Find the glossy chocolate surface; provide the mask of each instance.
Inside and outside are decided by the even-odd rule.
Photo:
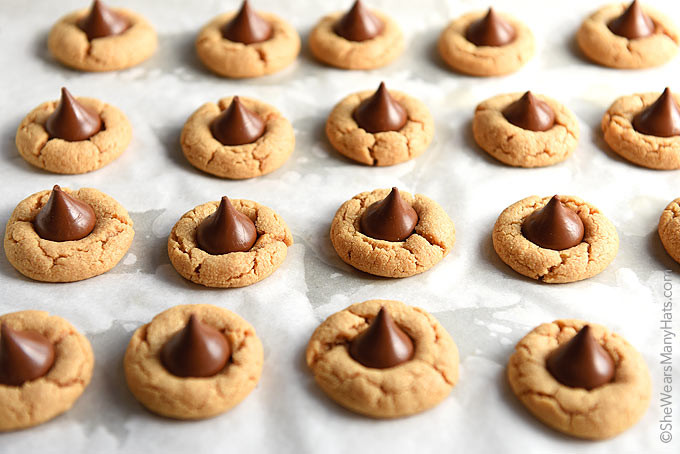
[[[393,186],[392,190],[386,198],[367,207],[360,220],[361,232],[370,237],[382,240],[396,242],[405,240],[413,233],[418,221],[418,215],[414,209],[401,197],[397,188]]]
[[[11,386],[20,386],[26,382],[40,378],[47,374],[53,365],[55,357],[54,345],[45,337],[36,331],[21,331],[10,328],[6,323],[2,323],[0,337],[0,384]]]
[[[377,91],[371,96],[363,100],[355,110],[353,114],[354,119],[360,127],[370,133],[374,133],[390,131],[398,131],[406,124],[408,117],[405,109],[389,92],[382,81]]]
[[[413,357],[414,351],[413,341],[395,322],[387,310],[383,307],[365,330],[352,340],[349,350],[351,357],[366,367],[382,369],[396,366],[409,360]]]
[[[543,248],[555,250],[565,250],[581,243],[585,233],[583,223],[578,214],[564,205],[556,194],[543,208],[535,211],[526,218],[522,225],[522,233],[525,238]]]
[[[219,255],[234,252],[244,252],[249,251],[257,239],[257,230],[252,220],[234,208],[228,198],[224,196],[221,200],[220,204],[216,211],[202,221],[197,228],[196,235],[198,246],[203,250],[214,255]]]
[[[33,222],[35,230],[41,238],[52,241],[70,241],[79,240],[87,236],[93,231],[96,224],[96,214],[90,205],[73,197],[62,190],[59,186],[55,185],[46,204],[40,209]]]

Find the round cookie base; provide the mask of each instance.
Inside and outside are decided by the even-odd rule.
[[[535,52],[535,44],[532,32],[526,25],[511,16],[501,13],[502,17],[515,28],[516,34],[514,41],[503,46],[477,46],[466,39],[465,34],[468,27],[474,22],[484,17],[488,11],[478,11],[465,14],[454,20],[442,31],[437,44],[439,54],[447,65],[459,73],[475,76],[499,76],[509,74],[517,71],[532,58]]]
[[[452,338],[433,316],[421,309],[397,301],[381,300],[371,300],[355,304],[330,316],[313,333],[306,350],[306,361],[321,389],[332,399],[349,410],[375,418],[390,418],[403,417],[424,411],[435,406],[448,396],[458,380],[458,350]],[[412,359],[397,366],[385,369],[376,369],[365,367],[350,357],[347,347],[352,338],[365,329],[372,318],[376,316],[382,306],[386,308],[395,321],[414,341],[414,355]]]
[[[262,118],[265,123],[265,133],[253,143],[234,146],[224,145],[214,138],[210,128],[212,123],[219,114],[230,106],[234,97],[227,97],[219,100],[218,104],[206,103],[193,113],[184,125],[180,139],[182,150],[188,161],[195,167],[203,171],[222,178],[239,179],[253,178],[270,173],[282,166],[291,155],[295,147],[295,138],[292,125],[277,109],[261,101],[249,98],[239,97],[244,106]]]
[[[373,95],[374,91],[369,90],[356,93],[348,96],[337,104],[328,117],[325,128],[327,137],[334,149],[344,156],[362,164],[374,166],[388,166],[398,164],[412,159],[422,154],[432,141],[434,134],[434,121],[427,107],[417,99],[398,91],[390,91],[391,96],[403,106],[407,113],[408,119],[405,125],[398,131],[391,131],[375,133],[371,133],[358,126],[352,114],[362,101]]]
[[[418,214],[419,219],[414,231],[405,241],[393,242],[376,239],[363,234],[360,230],[360,220],[367,207],[376,202],[384,199],[389,193],[390,189],[377,189],[371,192],[360,193],[342,205],[338,210],[331,224],[330,235],[331,241],[338,255],[344,262],[361,271],[384,277],[398,278],[409,277],[427,271],[437,264],[449,253],[455,242],[455,227],[453,222],[442,208],[434,201],[420,194],[412,195],[404,191],[400,191],[401,196]]]
[[[389,17],[378,11],[372,11],[384,24],[383,30],[378,36],[361,42],[351,41],[337,35],[333,29],[336,22],[343,16],[345,12],[337,12],[322,18],[312,31],[309,37],[309,48],[316,59],[328,65],[342,69],[355,70],[366,70],[379,68],[387,65],[396,59],[403,51],[404,46],[402,33],[398,25]]]
[[[621,337],[602,326],[577,320],[559,320],[540,325],[520,340],[508,362],[507,377],[514,394],[533,415],[547,425],[563,433],[580,438],[598,440],[613,437],[634,425],[645,412],[649,404],[651,393],[651,385],[648,369],[641,355]],[[590,390],[565,386],[556,380],[545,367],[546,358],[556,348],[569,340],[586,324],[590,325],[594,337],[611,356],[616,366],[615,376],[612,382]]]
[[[123,258],[130,246],[134,236],[133,223],[127,212],[119,203],[109,196],[95,189],[85,188],[73,191],[67,188],[61,188],[65,192],[90,205],[93,209],[97,218],[94,230],[81,240],[58,242],[40,238],[33,226],[33,221],[40,210],[48,201],[51,191],[47,190],[33,194],[19,203],[8,221],[4,238],[4,246],[7,259],[17,271],[34,280],[48,282],[71,282],[83,280],[105,273],[111,269]]]
[[[272,36],[267,40],[259,43],[245,44],[228,40],[222,37],[221,28],[236,15],[236,11],[217,16],[202,28],[196,40],[195,45],[198,56],[205,66],[216,74],[227,78],[249,78],[258,77],[278,72],[294,62],[300,50],[300,38],[296,30],[285,21],[273,14],[263,12],[257,13],[270,23],[272,27]]]
[[[171,263],[180,275],[190,281],[207,287],[228,288],[241,287],[251,285],[271,275],[283,262],[287,253],[287,248],[293,244],[292,234],[281,217],[269,208],[252,201],[240,199],[229,200],[236,210],[249,217],[255,224],[259,238],[248,252],[235,252],[219,255],[213,255],[200,249],[196,241],[196,229],[203,220],[217,210],[220,202],[209,202],[198,206],[183,215],[173,228],[168,239],[168,253]]]
[[[130,390],[137,400],[149,410],[162,416],[183,420],[202,419],[212,417],[227,411],[237,405],[253,391],[260,379],[263,363],[263,347],[254,329],[249,323],[233,312],[213,305],[200,304],[175,306],[155,316],[152,321],[136,330],[129,343],[124,358],[125,377]],[[160,352],[167,341],[185,326],[192,313],[203,322],[223,333],[232,348],[232,354],[228,364],[223,370],[210,377],[178,377],[167,371],[160,361]]]
[[[584,224],[585,234],[581,243],[571,248],[559,251],[543,248],[531,242],[523,236],[521,229],[524,219],[536,210],[540,209],[550,201],[551,197],[530,196],[511,205],[501,213],[493,229],[492,237],[494,248],[501,260],[517,272],[527,277],[546,283],[568,283],[590,278],[604,270],[614,258],[618,250],[619,239],[615,228],[612,223],[593,206],[576,197],[570,196],[560,196],[560,200],[570,209],[576,212]]]
[[[26,382],[20,386],[7,386],[0,384],[0,433],[32,427],[45,422],[69,410],[84,391],[91,379],[94,363],[94,358],[91,346],[87,338],[80,333],[66,320],[58,316],[50,315],[44,311],[28,310],[1,315],[0,323],[4,323],[16,330],[34,331],[44,335],[55,347],[55,362],[45,376]]]
[[[665,250],[676,262],[680,263],[680,198],[677,198],[668,204],[660,216],[658,227],[658,233]]]
[[[581,50],[588,59],[603,66],[620,69],[639,69],[659,66],[669,61],[676,55],[680,42],[680,38],[678,30],[666,16],[646,5],[641,6],[655,24],[655,32],[650,36],[632,40],[615,34],[607,27],[610,21],[620,16],[629,4],[618,3],[605,6],[596,11],[584,21],[577,32],[576,39]]]
[[[50,115],[55,111],[59,101],[46,102],[33,109],[22,121],[17,130],[15,141],[18,150],[23,159],[33,166],[58,174],[81,174],[96,170],[108,164],[120,156],[129,145],[132,135],[132,128],[127,118],[120,110],[115,107],[93,98],[78,98],[78,102],[98,113],[102,121],[102,129],[91,137],[85,140],[72,142],[57,138],[51,138],[45,127],[46,122]]]
[[[547,103],[553,110],[555,114],[555,125],[547,131],[536,131],[526,130],[510,123],[503,115],[505,108],[522,97],[523,93],[501,94],[488,99],[479,104],[476,109],[473,121],[473,135],[475,140],[480,147],[494,158],[508,165],[528,168],[548,166],[561,162],[571,155],[578,143],[579,130],[576,118],[572,112],[560,103],[550,98],[540,95],[534,95],[539,99]]]
[[[655,102],[661,94],[652,92],[620,97],[614,101],[603,117],[601,123],[604,139],[611,149],[625,159],[635,164],[652,169],[665,170],[680,169],[680,136],[659,137],[643,134],[635,130],[632,123],[635,116]],[[680,103],[680,95],[674,94],[675,100]]]
[[[69,67],[83,71],[98,72],[120,70],[135,66],[147,59],[155,52],[157,45],[157,34],[149,22],[141,16],[129,10],[120,8],[112,8],[115,12],[126,18],[131,25],[128,29],[118,35],[88,40],[87,35],[77,25],[78,21],[83,18],[89,13],[89,9],[80,10],[67,15],[60,19],[52,28],[48,36],[48,47],[53,56],[60,62]]]

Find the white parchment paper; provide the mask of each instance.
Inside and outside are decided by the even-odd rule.
[[[494,5],[521,18],[532,28],[537,40],[537,55],[520,72],[506,77],[479,79],[448,72],[436,55],[435,39],[449,20],[469,10],[487,8],[489,1],[371,0],[371,4],[391,14],[404,30],[407,45],[403,56],[385,69],[352,73],[316,64],[306,47],[307,34],[321,15],[350,6],[350,0],[254,0],[254,7],[282,15],[299,30],[306,45],[296,63],[282,73],[255,80],[231,81],[214,76],[201,67],[192,43],[200,27],[217,13],[237,8],[237,1],[128,0],[110,3],[136,9],[154,24],[159,34],[159,50],[148,62],[127,71],[98,74],[79,73],[62,67],[51,58],[46,47],[47,31],[59,17],[88,3],[82,0],[2,0],[0,7],[0,174],[2,178],[0,222],[4,225],[20,199],[54,185],[98,188],[120,201],[134,217],[136,236],[129,253],[112,272],[86,281],[62,285],[33,282],[17,274],[4,257],[0,258],[0,313],[26,309],[43,309],[67,318],[91,340],[96,358],[93,381],[71,411],[42,426],[0,436],[0,453],[80,453],[379,452],[624,453],[678,452],[680,444],[659,442],[662,332],[658,329],[663,299],[663,269],[678,271],[678,265],[666,255],[656,233],[658,218],[665,205],[680,194],[677,172],[650,171],[627,163],[606,148],[599,129],[600,117],[617,96],[642,91],[660,91],[667,85],[679,92],[680,58],[659,69],[619,72],[584,62],[573,39],[581,20],[601,3],[584,0],[559,1],[499,0]],[[394,421],[376,421],[355,415],[334,404],[317,388],[304,363],[303,352],[313,329],[328,315],[352,303],[373,298],[397,299],[430,310],[453,336],[461,352],[461,378],[448,399],[430,412]],[[642,352],[650,368],[654,388],[650,408],[638,425],[611,441],[593,443],[567,438],[537,422],[514,398],[505,380],[505,365],[515,343],[537,324],[568,316],[605,324],[625,337]],[[265,365],[260,385],[241,405],[224,415],[202,422],[178,422],[157,417],[143,410],[126,388],[121,360],[132,331],[171,305],[208,302],[235,311],[254,325],[265,347]],[[614,223],[622,240],[618,256],[605,272],[582,283],[549,286],[523,278],[502,263],[493,250],[490,232],[498,214],[510,204],[531,194],[550,195],[557,193],[578,195],[599,207]],[[430,272],[404,280],[378,279],[351,269],[336,256],[328,237],[329,224],[340,203],[360,192],[394,185],[438,200],[457,225],[457,242],[451,254]],[[254,200],[274,208],[288,223],[296,239],[283,266],[268,279],[244,289],[213,290],[188,283],[174,271],[166,255],[166,240],[172,226],[185,210],[223,195]],[[281,169],[268,176],[245,181],[222,180],[195,170],[180,153],[179,136],[184,121],[201,103],[236,94],[260,98],[278,107],[294,125],[297,143],[293,156]],[[56,99],[63,84],[76,95],[97,97],[122,109],[133,124],[134,138],[128,150],[117,161],[94,173],[72,176],[51,175],[30,166],[19,157],[14,144],[15,130],[23,116],[42,101]],[[427,152],[414,161],[388,168],[369,168],[354,164],[333,151],[324,137],[324,121],[335,103],[350,92],[377,87],[379,81],[423,99],[435,118],[437,136]],[[544,169],[516,169],[501,165],[475,146],[469,126],[476,103],[499,93],[529,89],[554,97],[572,109],[579,119],[581,135],[578,151],[564,163]],[[679,1],[648,1],[680,22]],[[675,358],[675,384],[680,387],[680,361]],[[677,402],[674,415],[679,426]]]

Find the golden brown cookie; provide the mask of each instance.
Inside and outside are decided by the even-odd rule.
[[[658,226],[658,232],[663,245],[668,254],[677,262],[680,263],[680,198],[677,198],[668,204],[661,215]]]
[[[5,324],[14,330],[25,331],[35,331],[48,339],[55,347],[54,363],[47,374],[37,379],[28,381],[19,386],[8,386],[0,384],[0,432],[28,428],[45,422],[70,409],[90,382],[94,363],[94,357],[89,341],[66,320],[43,311],[27,310],[1,315],[0,324]]]
[[[211,417],[227,411],[242,401],[256,386],[260,379],[263,363],[263,347],[253,327],[241,317],[226,309],[206,304],[175,306],[155,316],[152,321],[136,330],[129,343],[124,359],[125,376],[130,390],[141,404],[153,412],[163,416],[179,419],[199,419]],[[185,327],[191,314],[198,317],[201,321],[224,334],[231,348],[231,357],[227,366],[215,375],[208,377],[181,377],[173,375],[163,365],[160,358],[161,349],[172,336]]]
[[[644,134],[635,130],[632,123],[635,116],[655,102],[659,97],[660,93],[651,92],[620,97],[613,103],[602,118],[601,125],[605,140],[612,150],[629,161],[641,166],[654,169],[680,169],[680,136],[660,137]],[[680,95],[673,94],[676,101],[680,104]]]
[[[609,22],[618,17],[627,9],[629,3],[618,3],[604,6],[585,19],[577,33],[577,41],[582,51],[589,59],[598,64],[614,68],[629,69],[637,69],[658,66],[667,62],[673,58],[677,52],[680,41],[680,36],[678,30],[669,18],[646,4],[642,5],[643,11],[654,21],[655,31],[651,36],[635,39],[630,39],[614,34],[608,27]]]
[[[503,262],[522,275],[548,283],[568,283],[589,278],[603,271],[613,260],[618,250],[619,239],[615,227],[597,208],[576,197],[570,196],[560,196],[560,200],[570,209],[576,212],[583,223],[585,232],[582,242],[576,246],[560,251],[543,248],[533,243],[522,235],[522,224],[525,218],[548,203],[552,197],[530,196],[511,205],[502,212],[495,224],[492,235],[494,248]]]
[[[557,320],[551,323],[545,323],[535,328],[518,343],[508,363],[507,376],[513,392],[534,416],[551,427],[569,435],[590,439],[605,439],[621,433],[636,423],[648,408],[651,392],[649,372],[641,355],[622,337],[602,326],[578,320]],[[590,390],[566,386],[555,379],[546,367],[546,358],[555,348],[568,341],[586,324],[590,326],[594,337],[615,361],[615,373],[613,381]]]
[[[90,205],[95,212],[96,222],[94,229],[88,236],[76,241],[52,241],[41,238],[34,229],[33,222],[37,214],[50,197],[51,190],[41,191],[30,196],[19,203],[13,212],[7,224],[4,239],[5,252],[9,262],[22,274],[34,280],[49,282],[70,282],[82,280],[105,273],[114,267],[126,253],[130,246],[134,236],[133,223],[124,207],[111,197],[95,189],[83,188],[74,191],[62,187],[63,191]]]
[[[411,415],[434,407],[447,397],[458,379],[458,351],[456,345],[448,333],[433,316],[421,309],[398,301],[380,300],[372,300],[352,305],[345,309],[330,316],[314,331],[306,350],[306,361],[314,376],[317,383],[327,395],[339,404],[353,411],[376,418],[391,418]],[[415,349],[412,359],[396,366],[384,369],[369,368],[354,360],[350,355],[348,349],[350,341],[364,330],[382,307],[388,310],[395,322],[413,341]]]
[[[218,287],[222,288],[241,287],[253,284],[269,276],[279,267],[286,257],[288,247],[293,244],[292,234],[283,219],[271,209],[252,201],[235,199],[230,201],[234,208],[251,219],[255,223],[258,239],[248,252],[235,252],[219,255],[210,254],[199,247],[196,240],[196,228],[207,217],[216,211],[219,201],[209,202],[198,206],[183,215],[173,228],[168,239],[168,252],[170,260],[179,274],[190,281],[209,287]]]
[[[195,45],[199,58],[209,69],[221,76],[233,78],[246,78],[257,77],[277,72],[290,65],[296,58],[300,50],[300,39],[296,30],[288,23],[274,14],[262,12],[257,12],[272,26],[272,35],[268,40],[256,43],[248,44],[230,41],[222,36],[221,28],[238,13],[235,11],[217,16],[204,26],[197,37]]]
[[[147,59],[154,53],[157,46],[157,39],[156,32],[148,21],[138,14],[124,8],[110,8],[115,12],[125,18],[130,25],[127,29],[120,34],[88,40],[86,33],[78,27],[77,23],[89,13],[89,9],[80,10],[69,14],[61,18],[52,28],[48,37],[48,47],[53,56],[64,65],[83,71],[110,71],[128,68],[136,65]]]
[[[407,122],[400,130],[374,133],[370,133],[359,126],[352,115],[362,101],[372,96],[376,91],[368,90],[347,96],[334,107],[326,122],[326,134],[332,146],[343,155],[362,164],[377,166],[388,166],[407,161],[416,157],[424,152],[432,140],[434,133],[434,121],[427,107],[420,101],[402,92],[390,90],[390,94],[406,111],[408,118]]]
[[[499,13],[514,28],[516,35],[514,40],[508,44],[501,46],[478,46],[466,39],[465,34],[470,24],[484,17],[488,11],[478,11],[465,14],[451,22],[444,30],[440,36],[438,43],[438,51],[443,60],[454,70],[461,73],[476,76],[492,76],[505,75],[516,71],[534,56],[535,44],[532,32],[525,24],[507,14]]]
[[[337,12],[323,17],[310,33],[309,40],[309,47],[315,58],[328,65],[344,69],[359,70],[380,68],[392,62],[403,52],[404,45],[402,32],[396,22],[386,15],[378,11],[372,10],[373,14],[383,22],[384,27],[381,33],[373,38],[362,41],[350,41],[334,32],[333,26],[346,12]]]
[[[570,110],[560,103],[546,96],[536,95],[537,98],[546,103],[553,109],[555,116],[555,123],[553,127],[545,131],[534,131],[521,128],[511,123],[504,117],[503,112],[508,106],[522,97],[523,93],[513,93],[494,96],[479,104],[476,108],[473,123],[473,133],[475,140],[479,146],[496,159],[508,165],[519,167],[537,167],[553,165],[566,159],[577,146],[579,134],[579,127],[575,116]]]
[[[88,139],[72,142],[57,138],[50,138],[49,134],[45,128],[45,124],[48,118],[55,110],[60,101],[50,101],[41,104],[31,111],[22,121],[17,130],[15,141],[20,155],[30,164],[54,173],[65,174],[77,174],[89,172],[101,168],[120,156],[129,144],[132,136],[132,128],[127,118],[120,110],[113,106],[92,98],[77,98],[78,102],[98,113],[102,122],[101,130]]]
[[[289,121],[275,108],[261,101],[249,98],[239,97],[244,106],[262,118],[266,123],[264,135],[252,143],[234,146],[224,145],[214,138],[210,126],[220,113],[230,106],[233,97],[219,99],[218,104],[206,103],[193,113],[184,125],[180,139],[183,152],[189,162],[197,168],[211,174],[221,177],[233,179],[244,179],[263,175],[271,172],[283,165],[293,152],[295,145],[294,131]]]
[[[373,191],[360,193],[344,203],[337,211],[331,225],[330,237],[335,250],[343,261],[357,269],[378,276],[398,278],[411,276],[427,271],[439,262],[449,253],[455,242],[455,227],[453,222],[439,204],[420,193],[413,196],[406,192],[400,191],[401,196],[416,212],[419,218],[414,232],[405,241],[393,242],[373,238],[361,233],[360,219],[368,206],[383,199],[390,193],[390,189],[377,189]]]

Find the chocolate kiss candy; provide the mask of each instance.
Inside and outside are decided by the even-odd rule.
[[[513,26],[495,12],[493,8],[489,8],[487,15],[483,18],[471,23],[467,28],[465,36],[467,40],[478,46],[503,46],[513,41],[516,36],[516,32]]]
[[[671,93],[669,88],[666,88],[660,97],[651,105],[635,116],[633,120],[634,129],[644,134],[660,137],[668,137],[680,135],[680,107]]]
[[[24,383],[44,376],[54,364],[55,352],[53,344],[41,334],[33,331],[17,331],[2,322],[0,344],[0,384],[11,386],[20,386]]]
[[[368,328],[352,340],[349,351],[352,358],[366,367],[382,369],[392,367],[405,362],[412,358],[414,351],[413,341],[394,321],[383,306]]]
[[[507,106],[503,112],[504,117],[512,124],[526,130],[537,131],[545,131],[549,129],[554,125],[555,115],[553,109],[546,103],[538,99],[528,90],[520,99]]]
[[[119,14],[115,12],[98,0],[95,0],[88,15],[81,19],[78,23],[77,26],[85,32],[89,40],[120,34],[131,26],[126,19]]]
[[[267,21],[250,7],[248,0],[245,0],[236,16],[222,27],[221,31],[224,38],[231,41],[245,44],[249,44],[261,42],[268,40],[272,34],[272,28],[269,22]]]
[[[54,112],[47,118],[45,127],[50,137],[62,139],[68,141],[80,141],[88,139],[100,131],[102,127],[102,122],[98,113],[83,105],[76,100],[66,88],[62,87],[61,92],[61,98]]]
[[[543,248],[555,250],[564,250],[580,244],[584,236],[584,226],[582,221],[576,212],[568,208],[560,201],[559,196],[555,195],[543,208],[535,211],[524,220],[521,230],[525,238]]]
[[[397,188],[393,187],[389,195],[384,199],[374,203],[367,208],[361,218],[360,223],[362,233],[370,237],[393,242],[402,241],[409,237],[412,233],[418,221],[418,216],[415,210],[407,203],[401,197]]]
[[[639,3],[635,0],[630,5],[623,14],[609,22],[608,27],[610,31],[617,35],[632,39],[642,38],[653,34],[655,30],[655,24],[651,19],[642,9]]]
[[[96,223],[96,214],[90,205],[77,199],[62,191],[59,186],[55,185],[46,204],[40,209],[33,222],[35,230],[41,238],[53,241],[69,241],[82,239],[92,232]]]
[[[228,198],[224,196],[215,212],[203,220],[197,228],[196,236],[199,247],[210,254],[219,255],[234,252],[247,252],[255,242],[257,238],[256,228],[252,220],[235,209]]]
[[[362,101],[353,114],[354,119],[360,127],[370,133],[375,133],[389,131],[398,131],[404,126],[408,119],[406,112],[402,105],[392,97],[382,81],[377,91],[370,97]]]
[[[592,336],[590,326],[586,325],[570,340],[553,351],[548,357],[546,362],[547,368],[556,380],[569,387],[582,388],[590,390],[612,381],[615,371],[614,361],[607,351]]]
[[[202,322],[192,313],[186,326],[172,337],[163,347],[161,353],[161,360],[164,367],[175,376],[184,377],[207,377],[215,375],[225,367],[231,355],[231,348],[225,336],[214,328]]]
[[[333,29],[336,34],[350,41],[360,42],[371,39],[379,35],[384,30],[384,22],[364,6],[361,0],[357,0],[349,11],[335,23]]]
[[[253,143],[263,135],[265,131],[265,123],[259,116],[245,107],[240,101],[239,97],[235,95],[229,107],[215,118],[211,125],[211,131],[214,137],[224,145],[233,146]]]

